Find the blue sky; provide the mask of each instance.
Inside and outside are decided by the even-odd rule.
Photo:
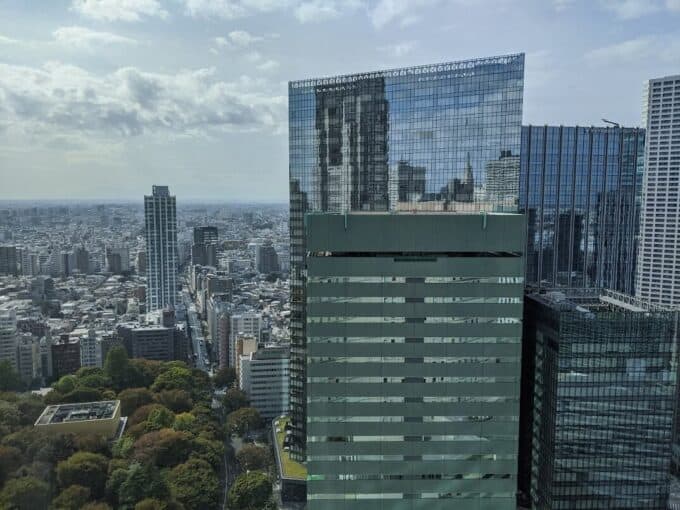
[[[598,125],[603,117],[631,126],[640,125],[643,83],[648,78],[680,73],[680,0],[0,0],[0,199],[138,199],[155,184],[168,184],[180,200],[287,201],[287,86],[289,80],[519,52],[526,52],[524,123]]]

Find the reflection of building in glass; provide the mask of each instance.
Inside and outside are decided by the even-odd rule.
[[[498,208],[475,191],[483,189],[485,165],[506,150],[518,155],[520,149],[524,55],[510,55],[476,60],[294,82],[289,83],[290,214],[291,318],[291,414],[295,441],[291,448],[292,455],[303,459],[306,421],[305,366],[306,353],[305,268],[304,212],[378,211],[398,210],[415,211],[494,211]],[[401,176],[408,184],[402,193]],[[397,195],[397,205],[388,201]]]
[[[596,509],[667,509],[676,418],[674,412],[677,400],[677,312],[619,293],[594,289],[573,289],[528,295],[525,303],[524,324],[519,488],[521,493],[530,494],[534,508],[544,510],[581,508]]]
[[[512,155],[511,151],[503,151],[498,159],[490,161],[486,164],[486,178],[485,183],[487,200],[491,202],[506,203],[508,207],[517,205],[519,192],[520,164],[520,157],[516,155]]]
[[[609,288],[629,293],[633,292],[637,243],[640,192],[644,139],[644,130],[633,128],[526,126],[522,128],[522,144],[520,174],[520,210],[525,212],[527,220],[527,283],[544,287]]]
[[[325,211],[341,212],[353,210],[386,210],[388,177],[387,160],[388,103],[385,97],[385,80],[381,78],[363,80],[337,88],[318,88],[316,92],[316,132],[318,155],[318,170],[313,177],[319,181],[314,194],[315,206]]]
[[[637,264],[636,293],[639,297],[666,304],[680,304],[680,264],[677,257],[680,244],[680,206],[678,198],[678,182],[680,175],[680,74],[651,80],[647,83],[643,122],[647,128],[647,137],[641,218],[639,259]]]
[[[442,187],[440,191],[442,198],[445,202],[464,202],[466,203],[473,202],[475,182],[469,153],[468,152],[465,168],[464,178],[456,178],[449,180],[446,186]]]
[[[398,202],[416,202],[421,200],[425,194],[426,184],[426,171],[425,167],[415,167],[404,161],[400,161],[390,167],[389,182],[389,199],[390,209],[395,209]]]

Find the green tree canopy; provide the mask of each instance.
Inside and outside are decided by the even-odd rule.
[[[175,390],[177,389],[189,392],[192,390],[192,372],[187,368],[174,366],[160,374],[156,379],[151,388],[155,392],[160,392],[164,390]]]
[[[194,429],[197,419],[193,414],[187,412],[176,414],[173,426],[174,430],[179,430],[187,432],[193,433]]]
[[[262,420],[258,411],[251,407],[246,407],[237,410],[229,414],[226,418],[225,428],[228,432],[242,435],[262,427]]]
[[[65,489],[52,501],[52,510],[80,510],[86,503],[90,501],[91,492],[89,488],[79,485],[71,485]]]
[[[128,388],[119,393],[118,398],[121,402],[121,414],[124,416],[130,416],[140,407],[154,402],[154,394],[146,388]]]
[[[249,405],[249,401],[248,397],[244,392],[236,388],[232,388],[227,390],[222,400],[223,412],[227,415],[241,408],[247,407]]]
[[[126,472],[125,480],[120,484],[118,492],[119,508],[122,510],[132,510],[137,503],[147,498],[155,498],[161,500],[166,500],[169,496],[169,489],[166,483],[155,466],[148,464],[133,463]]]
[[[0,494],[0,507],[4,510],[34,510],[47,508],[50,498],[50,494],[49,485],[41,480],[33,477],[22,477],[8,480]]]
[[[230,367],[225,367],[218,370],[213,379],[214,385],[217,387],[231,387],[236,380],[236,372],[234,368]]]
[[[0,488],[8,476],[18,469],[22,465],[23,458],[21,450],[13,446],[0,446]]]
[[[107,478],[108,464],[108,460],[104,455],[87,452],[77,452],[66,460],[61,462],[57,466],[57,480],[60,487],[67,487],[71,485],[81,485],[90,489],[93,497],[98,498],[103,496]]]
[[[114,346],[107,354],[103,369],[106,376],[110,378],[115,389],[119,391],[130,386],[131,379],[133,375],[134,370],[130,363],[127,352],[123,346]]]
[[[2,360],[0,363],[0,391],[17,391],[22,389],[23,385],[19,374],[14,368],[12,363],[7,360]]]
[[[228,496],[228,505],[231,510],[250,510],[262,508],[270,499],[272,492],[272,486],[267,475],[259,471],[253,471],[248,473],[242,474],[236,479],[229,491]]]
[[[236,455],[236,458],[244,470],[267,470],[270,466],[272,462],[272,456],[269,448],[249,444],[242,447]]]
[[[179,465],[172,469],[168,476],[168,480],[172,493],[176,500],[183,504],[186,510],[212,510],[218,508],[220,496],[220,486],[218,476],[208,463],[201,459],[192,458],[185,463]]]
[[[192,441],[192,451],[191,456],[205,460],[217,471],[221,471],[224,453],[224,442],[212,440],[201,437],[198,437]]]
[[[171,427],[174,423],[175,417],[174,413],[167,408],[161,405],[153,409],[149,414],[146,421],[148,431],[158,430]]]
[[[193,408],[193,401],[189,392],[184,390],[174,389],[176,390],[162,390],[157,396],[157,401],[174,412],[179,413],[189,411]]]
[[[192,449],[191,436],[187,433],[166,428],[160,430],[147,433],[140,437],[135,443],[133,448],[134,454],[134,458],[143,463],[152,463],[160,467],[170,467],[185,461],[188,457]]]

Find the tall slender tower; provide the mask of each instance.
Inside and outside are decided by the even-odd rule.
[[[145,218],[147,253],[147,311],[157,310],[169,305],[175,306],[179,301],[177,289],[177,233],[176,210],[176,197],[170,195],[168,187],[153,185],[152,195],[145,196]]]
[[[307,460],[309,509],[372,509],[514,508],[519,379],[519,357],[523,258],[516,241],[523,239],[516,195],[510,206],[486,198],[484,171],[489,162],[520,151],[524,58],[522,54],[293,82],[289,84],[290,151],[291,325],[290,398],[292,426],[291,457]]]
[[[640,235],[636,280],[636,295],[651,302],[666,304],[680,304],[680,262],[676,256],[680,247],[680,206],[678,202],[678,179],[680,175],[680,75],[650,80],[647,85],[645,110],[643,115],[647,130]]]

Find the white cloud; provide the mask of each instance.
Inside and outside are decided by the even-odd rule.
[[[440,2],[440,0],[380,0],[370,14],[371,20],[373,24],[376,28],[380,28],[394,21],[399,21],[402,26],[411,24],[419,19],[418,11],[424,8],[433,6]]]
[[[673,11],[677,11],[680,12],[680,0],[666,0],[666,6],[669,10]]]
[[[390,55],[397,58],[402,57],[411,52],[418,44],[414,41],[405,41],[403,42],[379,47],[379,50],[389,54]]]
[[[618,62],[637,62],[645,60],[653,60],[665,62],[680,62],[680,37],[673,35],[652,35],[639,37],[589,51],[585,56],[586,60],[596,63],[609,62],[613,63]]]
[[[334,0],[310,0],[301,2],[296,8],[294,13],[297,20],[302,23],[317,22],[325,21],[339,17],[341,14],[341,6]],[[346,2],[347,4],[351,4],[351,2]]]
[[[240,18],[260,13],[272,12],[285,9],[289,6],[289,0],[182,0],[186,11],[190,16],[203,18],[216,17],[229,20]]]
[[[659,10],[661,6],[658,0],[599,0],[602,7],[615,13],[620,19],[633,19],[641,17],[645,15],[650,14]]]
[[[0,44],[17,44],[21,42],[19,40],[8,37],[1,35],[0,36]]]
[[[137,41],[133,39],[108,32],[95,31],[84,27],[76,26],[71,26],[67,27],[61,27],[53,32],[53,36],[56,42],[72,48],[81,49],[92,49],[95,45],[118,44],[136,45]]]
[[[158,0],[72,0],[71,9],[77,12],[82,16],[101,21],[125,21],[130,22],[139,21],[144,17],[152,17],[167,18],[168,12],[164,10]]]
[[[285,97],[273,92],[266,81],[244,77],[232,82],[218,80],[214,69],[187,70],[172,74],[149,73],[130,66],[105,75],[95,75],[81,68],[59,62],[50,62],[39,68],[6,64],[0,64],[0,117],[8,119],[12,128],[27,134],[42,132],[87,133],[108,136],[132,136],[147,133],[167,133],[175,135],[199,135],[219,131],[248,131],[266,129],[276,130],[285,118]]]
[[[271,59],[265,61],[258,65],[257,66],[258,69],[262,71],[272,71],[278,68],[280,64],[276,61]]]
[[[229,33],[226,37],[221,36],[213,38],[214,43],[220,48],[228,50],[242,49],[247,48],[257,43],[265,40],[265,36],[255,36],[244,30],[236,30]]]

